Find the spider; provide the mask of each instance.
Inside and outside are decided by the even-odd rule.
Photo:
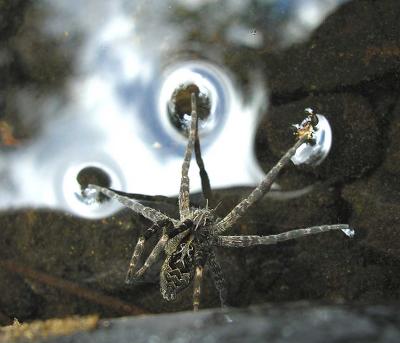
[[[235,236],[229,236],[221,235],[229,229],[247,212],[249,208],[260,200],[270,189],[282,168],[288,164],[291,158],[302,144],[312,144],[318,122],[318,118],[310,109],[306,109],[307,117],[299,124],[294,126],[296,130],[296,142],[267,174],[258,186],[244,199],[233,208],[222,220],[216,216],[214,210],[208,207],[208,201],[205,208],[194,208],[190,206],[188,172],[191,161],[193,149],[200,171],[203,193],[206,199],[211,199],[210,185],[201,155],[198,131],[198,122],[196,102],[196,94],[191,93],[191,118],[189,135],[181,170],[180,188],[178,197],[179,219],[172,218],[127,196],[129,194],[96,185],[89,185],[88,189],[99,192],[129,208],[135,212],[150,220],[153,224],[139,236],[131,258],[126,278],[126,283],[131,283],[140,279],[144,274],[160,257],[164,251],[165,259],[160,270],[160,290],[163,298],[169,301],[176,299],[178,293],[185,289],[193,282],[193,310],[198,311],[200,302],[201,286],[205,266],[209,268],[216,288],[218,292],[222,308],[227,305],[227,292],[221,268],[216,257],[216,247],[251,247],[257,245],[268,245],[309,235],[316,234],[332,230],[341,230],[351,238],[354,233],[347,224],[324,225],[292,230],[280,234],[264,236],[249,235]],[[146,241],[158,232],[162,235],[142,266],[138,268],[138,262],[142,255]]]

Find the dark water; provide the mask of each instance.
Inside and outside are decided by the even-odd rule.
[[[176,196],[185,137],[171,128],[165,115],[168,77],[181,68],[212,94],[216,102],[214,117],[203,129],[205,159],[213,188],[225,188],[216,192],[219,216],[224,216],[251,188],[294,142],[289,126],[302,120],[304,108],[311,107],[324,114],[332,127],[333,143],[328,157],[317,167],[287,167],[277,181],[284,191],[314,186],[302,196],[287,200],[268,198],[252,209],[233,230],[232,234],[274,234],[291,229],[322,224],[349,223],[357,234],[351,240],[336,232],[266,247],[220,250],[220,259],[227,283],[230,303],[235,306],[297,300],[371,304],[397,302],[400,296],[399,181],[399,118],[400,4],[395,0],[369,1],[350,1],[339,6],[326,17],[319,7],[320,16],[301,17],[302,10],[289,1],[279,1],[269,4],[257,1],[223,3],[213,2],[191,7],[182,1],[160,3],[119,1],[109,5],[105,2],[32,2],[22,1],[0,1],[0,134],[1,138],[0,175],[0,228],[0,322],[7,325],[14,317],[21,321],[93,313],[108,317],[130,314],[178,311],[191,308],[191,289],[187,289],[175,303],[164,302],[159,292],[157,267],[146,276],[146,283],[130,287],[124,284],[126,269],[139,232],[150,225],[147,221],[111,203],[102,208],[79,200],[80,187],[75,178],[79,171],[89,166],[101,169],[113,187],[136,193]],[[220,306],[210,277],[206,274],[201,307]],[[177,216],[174,200],[159,199],[153,206],[171,215]],[[194,189],[199,191],[199,183],[196,169],[192,175]],[[99,181],[99,176],[89,175],[90,182]],[[186,81],[178,72],[178,83]],[[98,221],[83,218],[105,217]]]

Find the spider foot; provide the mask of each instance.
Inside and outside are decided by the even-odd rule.
[[[130,285],[139,283],[144,281],[143,278],[144,274],[147,269],[147,268],[143,266],[138,270],[136,270],[130,266],[126,275],[125,280],[125,284]]]
[[[135,282],[135,281],[132,275],[128,275],[128,273],[125,278],[125,284],[130,285],[134,284]]]
[[[138,278],[132,273],[130,273],[129,270],[125,278],[125,284],[130,285],[137,283],[139,280],[140,282],[139,278]]]

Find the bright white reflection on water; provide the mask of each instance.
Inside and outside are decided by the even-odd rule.
[[[45,34],[54,37],[75,37],[61,44],[60,49],[75,51],[73,71],[63,91],[68,96],[65,103],[58,99],[57,90],[41,98],[40,117],[44,119],[39,136],[19,149],[1,157],[0,208],[32,206],[58,208],[86,217],[107,216],[119,208],[109,201],[100,208],[82,201],[76,177],[81,169],[92,166],[103,170],[110,177],[111,187],[134,193],[176,195],[179,187],[180,168],[186,139],[166,120],[167,98],[172,95],[171,76],[177,70],[177,84],[193,81],[204,84],[212,99],[212,114],[209,124],[205,123],[201,139],[203,156],[213,188],[256,184],[264,176],[254,156],[254,137],[260,116],[267,109],[268,93],[258,63],[242,67],[241,73],[246,74],[250,83],[244,91],[238,71],[228,63],[224,51],[228,48],[259,48],[266,44],[275,44],[276,48],[282,48],[306,38],[336,6],[343,2],[338,0],[256,1],[245,0],[220,2],[210,1],[171,1],[93,0],[89,1],[65,0],[42,0],[35,4],[47,13],[42,29]],[[191,190],[200,191],[197,166],[190,169]],[[31,94],[21,89],[21,103],[25,103],[25,113],[30,111]],[[260,9],[256,17],[246,15],[247,7],[255,6]],[[221,41],[205,44],[218,33]],[[270,41],[264,41],[267,32]],[[197,12],[202,14],[196,19]]]

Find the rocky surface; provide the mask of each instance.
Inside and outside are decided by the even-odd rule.
[[[276,93],[290,96],[295,93],[301,94],[339,91],[345,89],[355,90],[363,82],[375,81],[391,74],[397,70],[400,66],[398,43],[400,27],[397,19],[399,14],[398,3],[394,0],[387,0],[378,2],[367,0],[350,1],[339,8],[336,13],[328,18],[306,43],[292,47],[285,51],[266,55],[267,71],[272,88]]]
[[[79,318],[66,319],[63,329],[58,321],[35,322],[28,326],[15,324],[13,328],[7,328],[0,331],[0,338],[7,338],[10,342],[62,342],[99,343],[111,341],[117,343],[130,341],[139,342],[202,342],[206,343],[221,342],[283,342],[310,343],[323,341],[328,343],[355,342],[397,342],[400,334],[400,323],[399,308],[395,306],[333,306],[299,303],[272,306],[252,307],[240,310],[228,309],[224,311],[218,310],[206,310],[196,313],[183,312],[174,314],[125,318],[97,321],[90,317],[83,318],[78,322]]]
[[[400,103],[399,99],[400,81],[400,28],[399,24],[400,4],[397,0],[354,0],[344,5],[327,19],[308,41],[280,52],[260,49],[271,89],[271,105],[257,133],[256,148],[258,158],[263,168],[267,171],[291,143],[288,125],[298,121],[305,106],[311,106],[328,117],[333,127],[334,141],[331,153],[323,164],[314,169],[288,167],[279,179],[283,188],[295,189],[314,184],[313,191],[301,198],[283,201],[267,197],[245,217],[235,229],[235,234],[271,234],[294,228],[327,223],[348,222],[356,231],[356,238],[349,240],[340,231],[272,246],[241,249],[220,249],[219,253],[229,290],[229,303],[243,307],[253,304],[307,300],[321,300],[328,302],[375,304],[386,302],[397,303],[400,298],[399,180],[400,172]],[[109,218],[99,221],[82,220],[67,214],[41,210],[26,210],[0,213],[0,324],[9,324],[15,316],[21,321],[97,313],[103,318],[130,314],[172,312],[191,308],[191,289],[187,290],[177,302],[167,304],[159,293],[156,266],[148,276],[145,283],[127,287],[123,281],[132,250],[140,230],[148,226],[147,222],[125,210]],[[204,312],[198,315],[182,315],[112,321],[111,330],[103,328],[94,333],[97,341],[120,330],[122,336],[134,333],[138,342],[147,334],[156,320],[164,322],[154,341],[163,336],[174,342],[193,331],[193,339],[208,341],[202,335],[204,323],[213,324],[214,334],[226,337],[237,330],[243,335],[266,336],[272,341],[309,341],[309,328],[314,326],[327,341],[346,341],[345,337],[353,337],[352,341],[389,341],[400,334],[391,322],[399,324],[396,309],[376,307],[351,307],[340,308],[308,307],[278,307],[231,314],[244,326],[221,324],[212,312]],[[41,92],[61,84],[67,70],[46,64],[45,72],[38,72],[43,56],[39,51],[50,47],[42,42],[44,47],[25,51],[33,18],[25,7],[28,2],[19,1],[21,13],[0,1],[0,11],[4,8],[19,15],[7,26],[1,22],[2,56],[14,56],[0,62],[1,78],[8,81],[1,91],[1,119],[13,124],[16,139],[34,134],[36,130],[18,118],[13,96],[15,87],[29,86]],[[245,188],[217,192],[217,199],[223,201],[217,213],[222,216],[247,193]],[[218,306],[218,299],[210,278],[206,275],[202,308]],[[171,335],[173,324],[177,321],[188,324]],[[279,318],[290,328],[283,332]],[[60,63],[63,67],[68,58],[62,57]],[[83,333],[80,339],[93,339]]]

